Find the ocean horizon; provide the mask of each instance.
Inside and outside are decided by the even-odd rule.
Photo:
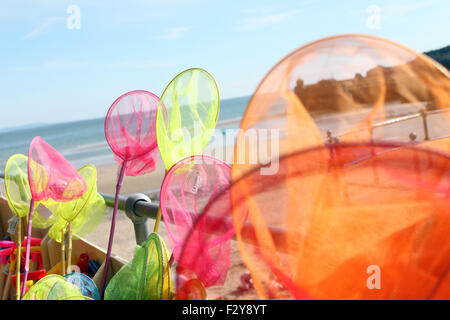
[[[77,168],[87,164],[92,164],[98,166],[114,163],[114,159],[113,154],[106,140],[104,133],[104,123],[105,117],[100,117],[98,118],[57,123],[38,123],[27,125],[8,128],[0,130],[0,171],[3,172],[7,161],[11,155],[18,153],[27,155],[29,146],[32,139],[36,136],[40,136],[57,150],[65,157]],[[239,97],[221,100],[217,127],[223,130],[228,129],[239,128],[239,124],[251,96]],[[105,108],[105,116],[107,112]]]

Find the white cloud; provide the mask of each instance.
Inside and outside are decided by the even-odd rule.
[[[239,25],[239,29],[244,30],[248,30],[259,29],[264,27],[282,22],[294,16],[296,13],[294,10],[289,12],[280,13],[259,17],[255,17],[255,16],[244,18]]]
[[[178,39],[184,36],[187,31],[193,28],[189,26],[181,26],[179,27],[169,28],[164,30],[163,32],[156,37],[156,39],[163,40],[169,40]]]
[[[50,28],[52,25],[65,21],[65,17],[52,17],[48,18],[42,23],[28,34],[24,36],[24,39],[27,39],[38,36]]]

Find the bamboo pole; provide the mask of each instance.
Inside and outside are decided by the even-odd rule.
[[[61,256],[62,266],[61,273],[63,277],[65,274],[66,269],[65,266],[65,229],[64,227],[61,231],[62,235],[61,240]]]
[[[72,221],[70,221],[68,227],[68,235],[69,239],[68,250],[68,268],[67,268],[71,273],[71,268],[72,250]]]
[[[22,238],[21,230],[22,226],[21,225],[22,219],[23,218],[19,217],[18,228],[17,251],[16,262],[16,300],[20,300],[20,293],[21,295],[20,288],[20,277],[21,257],[21,246],[22,242],[21,238]]]

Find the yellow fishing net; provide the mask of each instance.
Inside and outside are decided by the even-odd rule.
[[[86,183],[87,189],[84,195],[81,197],[65,203],[53,203],[49,206],[57,215],[57,219],[48,232],[49,236],[59,242],[61,242],[62,235],[61,231],[66,228],[68,223],[72,221],[72,229],[75,239],[85,235],[93,231],[104,218],[106,210],[106,205],[104,199],[97,191],[97,171],[94,165],[87,165],[79,169],[79,173],[84,179]]]
[[[175,77],[166,88],[161,97],[158,107],[156,119],[156,133],[158,148],[167,170],[171,168],[176,162],[190,155],[201,154],[213,135],[219,112],[219,93],[217,85],[213,77],[203,69],[193,68],[184,71]]]
[[[29,213],[31,197],[31,193],[28,178],[28,157],[21,154],[15,154],[8,159],[5,168],[5,187],[10,209],[19,217],[27,217]],[[32,222],[34,228],[46,228],[53,224],[56,220],[56,214],[51,212],[48,208],[50,204],[56,203],[54,201],[50,200],[43,202],[35,202],[34,218]],[[44,168],[36,165],[36,169],[41,173],[41,180],[47,180]]]

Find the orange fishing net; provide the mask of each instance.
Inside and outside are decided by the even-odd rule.
[[[258,167],[233,183],[231,190],[235,228],[241,256],[251,273],[256,290],[260,298],[376,299],[401,299],[450,298],[450,239],[448,235],[450,228],[450,156],[439,153],[406,146],[399,148],[391,144],[371,144],[365,145],[342,144],[301,151],[281,159],[278,172],[274,175],[260,175]],[[242,207],[249,207],[248,219],[244,219]],[[370,157],[359,157],[371,153]]]
[[[234,223],[241,257],[251,274],[259,298],[377,299],[450,298],[450,219],[450,79],[448,71],[430,58],[388,40],[362,35],[342,35],[319,40],[296,50],[278,63],[261,82],[249,103],[236,141],[231,190]],[[243,207],[248,208],[248,218],[242,217]]]

